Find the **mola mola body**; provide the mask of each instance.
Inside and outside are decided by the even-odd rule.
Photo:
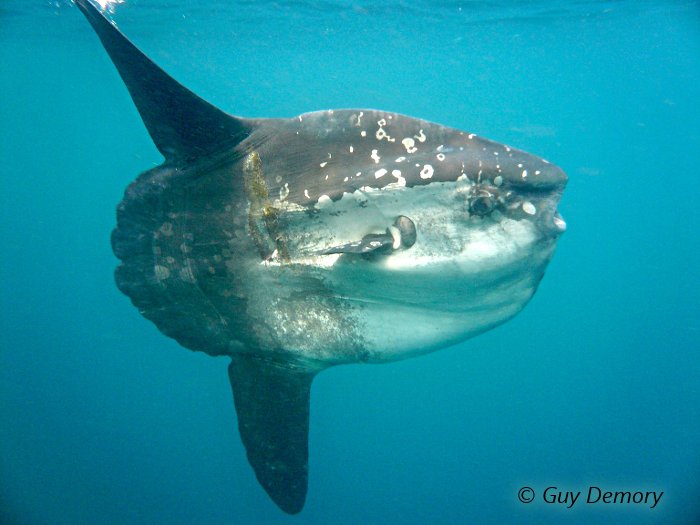
[[[87,0],[74,0],[93,27],[118,70],[164,162],[140,175],[127,189],[118,211],[111,244],[121,263],[116,272],[116,284],[160,331],[189,349],[232,358],[229,371],[241,438],[259,482],[284,512],[295,513],[303,508],[307,487],[309,399],[312,380],[317,373],[335,364],[389,362],[444,348],[495,327],[516,315],[534,294],[565,225],[556,208],[568,179],[561,169],[534,155],[456,129],[386,111],[351,109],[319,111],[285,119],[252,119],[232,116],[211,105],[175,81],[133,45]]]

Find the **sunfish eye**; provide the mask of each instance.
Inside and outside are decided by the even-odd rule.
[[[489,214],[495,208],[496,202],[496,196],[487,190],[482,189],[480,190],[476,190],[469,199],[469,212],[478,216],[484,216]]]

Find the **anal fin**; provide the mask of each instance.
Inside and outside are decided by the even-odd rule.
[[[229,377],[231,382],[241,438],[247,452],[248,459],[256,474],[257,479],[274,502],[285,512],[292,514],[300,512],[304,505],[308,482],[308,442],[310,387],[316,372],[282,360],[270,360],[243,354],[233,357],[229,370]]]

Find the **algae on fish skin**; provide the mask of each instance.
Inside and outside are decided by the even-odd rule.
[[[245,158],[243,167],[245,188],[249,203],[248,223],[251,235],[263,259],[268,260],[277,252],[277,257],[283,262],[290,262],[286,238],[280,230],[278,209],[272,206],[269,197],[269,191],[264,178],[261,159],[257,151],[253,151]]]

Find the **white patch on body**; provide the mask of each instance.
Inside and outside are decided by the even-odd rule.
[[[413,153],[417,151],[417,149],[415,146],[415,141],[413,138],[407,137],[402,140],[402,144],[403,144],[407,151],[407,153]]]
[[[283,201],[288,197],[289,193],[289,188],[288,183],[285,183],[283,187],[280,188],[280,200]]]
[[[536,208],[531,202],[527,201],[526,201],[522,203],[522,207],[523,211],[529,215],[535,215],[536,213]]]
[[[419,174],[422,179],[431,179],[434,173],[434,168],[429,164],[425,164]]]

